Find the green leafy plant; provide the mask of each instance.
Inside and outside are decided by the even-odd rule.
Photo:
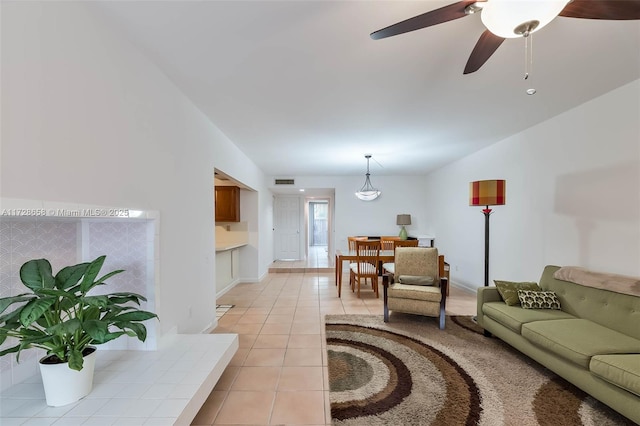
[[[79,371],[83,366],[83,353],[89,346],[102,344],[124,335],[136,337],[141,341],[146,341],[147,331],[142,322],[157,317],[155,313],[137,309],[141,301],[147,300],[137,293],[121,292],[102,295],[87,295],[96,286],[105,285],[107,279],[124,271],[117,269],[97,279],[106,257],[102,255],[93,261],[65,267],[54,276],[50,262],[45,259],[35,259],[27,262],[20,268],[20,279],[30,292],[0,299],[0,345],[10,337],[18,339],[18,344],[0,351],[0,356],[16,352],[18,362],[21,350],[32,348],[41,348],[47,351],[48,358],[52,358],[58,363],[68,362],[70,368]],[[14,304],[21,304],[15,310],[8,310]]]

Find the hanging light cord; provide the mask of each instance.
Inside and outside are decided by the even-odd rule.
[[[524,34],[525,46],[524,65],[525,71],[524,76],[524,80],[528,79],[532,71],[533,55],[533,35],[527,32]]]
[[[525,70],[524,75],[524,79],[525,81],[529,80],[532,72],[533,62],[533,35],[527,30],[523,35],[525,42],[525,49],[524,66]],[[536,88],[530,87],[525,90],[528,95],[534,95],[536,92]],[[528,82],[531,83],[531,81]]]
[[[376,191],[375,190],[370,181],[370,179],[369,158],[367,158],[367,169],[365,183],[361,189],[360,192],[372,191]]]

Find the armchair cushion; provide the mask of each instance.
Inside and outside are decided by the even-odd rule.
[[[439,303],[442,297],[440,288],[433,286],[424,286],[396,283],[388,287],[388,297],[392,298],[409,299]]]
[[[437,282],[433,276],[426,276],[404,275],[400,275],[398,278],[398,282],[402,284],[412,285],[427,286],[432,286]]]
[[[415,299],[411,299],[391,298],[388,302],[388,310],[406,313],[436,317],[439,317],[440,307],[439,303],[428,302]],[[432,287],[419,287],[422,288],[434,288]]]
[[[429,275],[438,275],[439,270],[437,249],[414,247],[397,247],[395,254],[395,272],[397,276],[406,275],[420,276]]]

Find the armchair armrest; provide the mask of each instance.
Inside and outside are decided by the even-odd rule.
[[[439,322],[439,328],[443,330],[445,326],[446,306],[446,299],[448,292],[449,281],[447,277],[441,277],[440,280],[441,299],[440,303]]]
[[[449,286],[449,281],[447,277],[440,277],[440,286],[442,299],[440,300],[445,300],[449,290],[448,288]]]
[[[388,288],[390,284],[390,276],[392,280],[394,275],[387,273],[382,273],[383,295],[383,318],[384,322],[388,322],[389,315],[388,304]]]

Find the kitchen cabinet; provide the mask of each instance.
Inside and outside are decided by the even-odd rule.
[[[240,188],[235,186],[215,186],[215,222],[240,222]]]
[[[238,282],[239,278],[240,249],[229,249],[231,250],[216,251],[216,294],[220,295],[223,293],[236,283]]]

